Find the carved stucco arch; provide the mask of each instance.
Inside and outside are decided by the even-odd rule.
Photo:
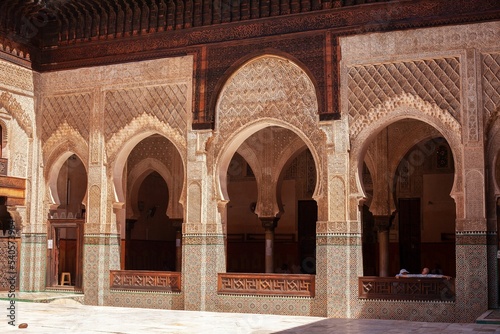
[[[313,81],[302,68],[290,60],[280,56],[272,55],[263,55],[253,58],[245,63],[229,77],[219,95],[216,105],[216,128],[218,137],[214,144],[216,196],[221,201],[227,201],[226,174],[231,158],[243,142],[253,134],[266,127],[275,126],[286,128],[298,135],[310,150],[315,162],[317,174],[317,181],[313,197],[318,198],[322,195],[322,185],[326,183],[326,176],[323,172],[326,156],[325,150],[326,144],[326,135],[318,126],[318,99]]]
[[[22,107],[21,105],[13,95],[7,92],[2,92],[0,95],[0,109],[5,109],[9,115],[11,115],[17,122],[21,128],[26,133],[29,138],[33,138],[33,121],[28,114]]]
[[[60,202],[57,186],[57,180],[61,168],[68,158],[75,153],[83,164],[88,176],[88,145],[78,132],[72,128],[64,128],[64,124],[48,139],[43,148],[44,162],[44,177],[47,187],[49,202],[48,204],[58,206]],[[84,205],[87,199],[88,191],[87,191],[82,201]]]
[[[184,171],[186,164],[186,143],[184,138],[180,136],[179,132],[165,124],[153,124],[156,122],[148,123],[146,126],[140,122],[136,123],[137,119],[134,119],[129,125],[122,129],[119,133],[115,134],[107,145],[108,150],[108,160],[112,166],[111,170],[114,188],[115,203],[125,203],[126,198],[123,186],[124,169],[128,158],[131,152],[136,145],[144,139],[152,135],[158,134],[169,140],[177,150],[181,160]],[[184,206],[185,182],[181,194],[180,203]],[[156,118],[146,115],[142,115],[141,117],[156,119]]]
[[[138,199],[139,188],[144,180],[150,173],[155,171],[159,173],[167,185],[168,191],[169,192],[166,215],[170,217],[179,218],[179,213],[173,212],[173,204],[175,200],[180,201],[180,198],[174,198],[173,186],[175,179],[167,166],[158,160],[153,158],[146,158],[140,162],[130,171],[129,175],[131,187],[128,190],[130,201],[127,201],[127,209],[131,212],[133,216],[132,218],[136,218],[139,216]]]
[[[278,193],[277,200],[278,207],[273,209],[281,215],[284,211],[280,194],[278,191],[281,187],[282,182],[286,165],[290,164],[294,158],[298,156],[302,152],[308,148],[306,144],[298,135],[290,142],[289,142],[281,153],[279,162],[277,162],[272,171],[271,179],[274,183],[276,193]],[[238,148],[237,152],[243,157],[253,170],[258,188],[262,181],[262,173],[259,173],[261,164],[252,146],[248,145],[246,141]],[[259,206],[261,201],[257,199],[257,206],[254,210],[259,213]]]
[[[398,137],[391,139],[393,140],[397,140],[397,145],[391,146],[390,151],[389,160],[387,163],[387,173],[390,177],[385,181],[394,182],[394,178],[398,167],[405,156],[412,148],[416,146],[420,147],[419,153],[427,155],[435,151],[422,146],[430,139],[441,137],[441,133],[437,129],[426,123],[415,119],[411,124],[411,128],[404,127],[404,132]],[[370,143],[364,159],[373,180],[377,178],[375,165],[377,164],[376,158],[371,150]],[[395,210],[396,204],[391,192],[389,192],[389,198],[392,210]],[[374,193],[373,195],[376,199],[376,189],[373,189]],[[395,122],[388,125],[390,126],[398,124],[398,122]]]
[[[434,128],[446,139],[450,146],[454,160],[455,170],[454,182],[450,196],[456,200],[461,197],[462,189],[462,157],[461,126],[457,120],[448,112],[439,108],[434,104],[429,103],[416,96],[408,94],[403,94],[389,100],[373,109],[361,118],[356,121],[350,128],[351,151],[350,160],[350,190],[351,196],[356,196],[358,201],[362,201],[366,196],[361,178],[362,172],[363,160],[369,145],[378,133],[387,126],[403,119],[415,119],[426,123]],[[457,218],[458,212],[459,205],[457,205]]]
[[[226,174],[231,160],[234,154],[243,143],[247,139],[253,134],[267,127],[276,126],[288,129],[295,133],[303,144],[300,146],[307,146],[311,153],[315,162],[317,176],[319,181],[323,174],[323,168],[319,162],[322,161],[319,157],[318,153],[314,146],[306,135],[300,130],[282,121],[270,119],[262,119],[251,123],[233,132],[233,136],[229,138],[221,149],[221,153],[217,156],[215,164],[216,168],[216,186],[218,199],[222,201],[228,201],[229,197],[227,193],[227,185]],[[320,197],[321,193],[321,189],[320,182],[317,181],[313,197]]]

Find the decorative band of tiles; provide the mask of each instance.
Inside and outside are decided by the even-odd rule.
[[[355,234],[338,234],[336,235],[317,235],[317,245],[320,246],[328,245],[347,246],[362,246],[362,239],[361,235]]]
[[[190,234],[186,235],[187,234],[183,235],[183,244],[186,245],[224,245],[224,235],[218,234],[220,235],[215,235],[211,234],[207,235],[197,234]]]
[[[181,292],[181,272],[164,272],[148,271],[126,270],[110,270],[110,289],[127,290],[165,291],[176,292]]]
[[[358,277],[359,293],[359,299],[403,300],[430,300],[447,302],[451,302],[455,301],[455,281],[453,278],[449,279],[443,278],[409,278],[379,277]]]
[[[486,232],[457,232],[456,235],[456,245],[487,245],[489,240],[492,236],[488,236]]]
[[[120,243],[120,236],[117,234],[85,234],[84,237],[84,244],[87,245],[119,245]]]
[[[218,294],[225,294],[250,295],[265,295],[288,296],[315,297],[315,275],[293,274],[262,274],[240,273],[218,273]]]

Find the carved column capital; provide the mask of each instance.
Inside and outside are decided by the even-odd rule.
[[[259,217],[260,220],[264,229],[267,230],[274,230],[277,226],[279,218],[275,217]]]
[[[389,231],[392,225],[392,223],[394,216],[392,215],[375,215],[373,216],[374,220],[374,225],[378,232],[380,232]]]

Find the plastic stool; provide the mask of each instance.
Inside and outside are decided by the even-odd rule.
[[[61,273],[61,277],[60,284],[61,286],[67,284],[67,285],[71,285],[71,274],[68,272],[63,272]]]

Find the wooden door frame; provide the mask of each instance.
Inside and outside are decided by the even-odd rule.
[[[83,259],[83,237],[84,219],[50,219],[48,222],[48,232],[47,236],[48,242],[55,239],[56,233],[56,229],[61,228],[76,228],[76,271],[74,280],[75,282],[74,289],[82,289]],[[55,243],[51,249],[47,248],[46,286],[49,288],[57,288],[62,286],[58,285],[58,277],[60,274],[55,266],[56,250]],[[68,286],[64,287],[68,289]]]

